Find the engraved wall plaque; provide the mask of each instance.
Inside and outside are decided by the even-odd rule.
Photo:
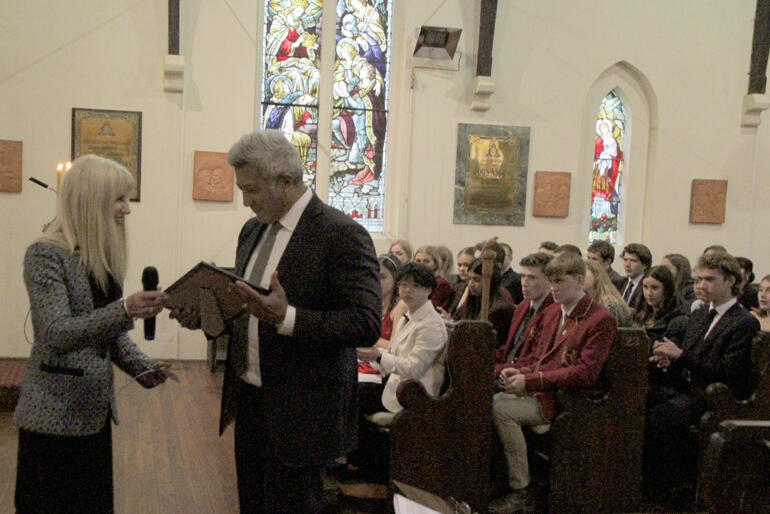
[[[690,223],[713,224],[721,224],[725,222],[726,204],[726,197],[728,180],[720,180],[693,179],[691,188]]]
[[[538,171],[535,174],[535,181],[533,201],[533,216],[548,217],[557,217],[566,218],[569,213],[570,187],[571,185],[571,174],[567,172],[560,172]]]
[[[0,192],[21,192],[22,188],[22,163],[23,145],[22,141],[0,140]]]
[[[72,108],[72,161],[81,155],[94,154],[116,161],[125,167],[134,175],[136,182],[136,188],[131,194],[131,201],[140,201],[141,165],[141,112]]]
[[[226,163],[226,153],[199,151],[195,151],[194,156],[193,199],[223,202],[229,202],[233,201],[234,185],[234,169]]]
[[[455,181],[454,224],[501,225],[524,226],[530,134],[530,127],[520,127],[496,125],[466,124],[460,123],[458,129]]]

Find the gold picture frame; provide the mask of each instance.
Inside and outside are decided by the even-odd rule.
[[[141,132],[142,112],[79,108],[72,108],[72,130],[71,157],[73,161],[82,155],[95,154],[115,161],[126,167],[136,180],[136,188],[131,192],[130,201],[140,201],[141,183]]]

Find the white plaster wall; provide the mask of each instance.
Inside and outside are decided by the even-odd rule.
[[[517,259],[535,249],[542,239],[585,245],[582,236],[589,196],[592,137],[586,134],[586,99],[600,75],[618,61],[627,61],[648,78],[657,102],[657,132],[652,135],[646,175],[647,197],[635,200],[629,220],[656,257],[677,250],[694,259],[706,244],[721,242],[734,252],[753,258],[759,275],[770,272],[769,245],[764,223],[770,213],[770,118],[757,130],[740,128],[741,99],[746,89],[754,11],[753,0],[681,2],[650,0],[644,2],[503,0],[499,2],[492,74],[499,87],[486,114],[470,111],[480,2],[473,0],[396,0],[389,142],[389,192],[400,193],[388,207],[388,234],[374,239],[379,251],[387,249],[389,238],[406,236],[414,245],[444,243],[454,250],[495,234],[514,245]],[[150,0],[80,0],[76,2],[13,2],[0,7],[0,139],[24,140],[24,183],[22,194],[0,194],[0,346],[0,356],[27,356],[23,325],[28,303],[20,274],[24,250],[54,213],[54,196],[27,181],[29,175],[55,182],[55,163],[69,159],[71,107],[143,111],[142,197],[129,219],[130,261],[126,292],[138,290],[143,266],[156,265],[166,285],[201,259],[231,265],[239,228],[249,215],[238,194],[232,204],[191,201],[193,151],[223,151],[254,126],[256,39],[262,36],[254,0],[191,0],[182,2],[181,51],[187,62],[184,95],[162,92],[162,64],[166,49],[166,2]],[[521,125],[532,127],[525,227],[454,226],[452,212],[457,123],[461,122]],[[462,27],[460,71],[415,70],[413,85],[409,57],[415,29],[422,24]],[[566,219],[532,218],[532,190],[535,170],[573,172],[570,214]],[[720,226],[688,225],[690,181],[694,178],[728,178],[727,222]],[[144,342],[138,329],[132,335],[147,352],[157,357],[204,358],[205,348],[201,334],[180,329],[164,317],[159,318],[156,342]]]

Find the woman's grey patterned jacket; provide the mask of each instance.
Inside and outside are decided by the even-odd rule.
[[[155,367],[155,363],[140,350],[126,334],[135,325],[123,308],[121,299],[95,310],[87,273],[79,262],[78,256],[52,243],[36,242],[27,249],[24,261],[24,278],[29,297],[34,334],[34,341],[13,423],[24,429],[47,434],[77,436],[94,434],[103,427],[109,411],[117,425],[117,415],[113,385],[113,362],[132,377]]]

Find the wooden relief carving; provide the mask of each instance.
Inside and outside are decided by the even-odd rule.
[[[214,152],[195,151],[194,158],[193,199],[224,202],[229,202],[233,201],[234,185],[234,169],[226,163],[226,153]]]
[[[533,216],[546,217],[559,217],[566,218],[569,213],[569,202],[570,196],[571,174],[567,172],[559,172],[537,171],[535,174],[535,184],[533,202]]]
[[[726,197],[728,180],[715,180],[693,179],[691,188],[690,223],[717,224],[721,224],[725,222],[726,202]]]
[[[21,192],[22,188],[22,157],[23,143],[19,141],[0,140],[0,192]]]

